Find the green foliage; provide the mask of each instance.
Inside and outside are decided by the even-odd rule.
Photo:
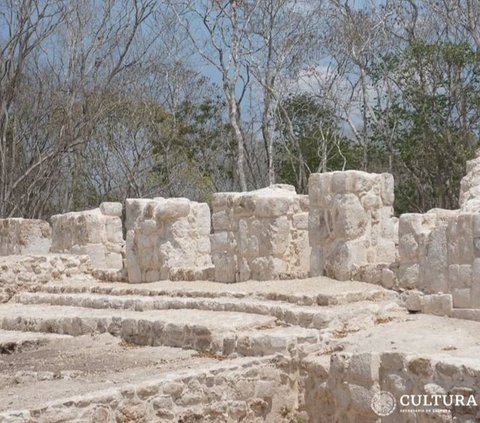
[[[153,141],[155,160],[155,165],[152,171],[152,177],[156,178],[160,185],[167,186],[172,183],[172,179],[181,180],[193,194],[196,199],[206,201],[216,189],[219,177],[225,182],[233,179],[233,164],[235,148],[230,126],[223,121],[222,112],[224,106],[218,98],[212,98],[199,103],[188,101],[183,102],[179,107],[176,114],[167,117],[162,124],[161,136]]]
[[[423,212],[434,207],[455,209],[458,205],[458,195],[460,180],[464,173],[465,161],[472,158],[478,145],[480,118],[479,110],[480,98],[480,65],[479,56],[468,44],[440,43],[429,44],[423,41],[415,41],[399,54],[383,57],[369,70],[373,82],[394,81],[395,90],[390,94],[388,107],[376,105],[375,109],[376,119],[379,123],[369,122],[373,129],[371,142],[382,151],[385,159],[390,152],[393,158],[393,171],[396,177],[396,208],[398,213],[413,211]],[[384,140],[389,134],[393,134],[390,145]]]
[[[300,94],[292,96],[286,100],[279,110],[277,123],[280,139],[277,147],[280,151],[277,169],[278,178],[283,182],[295,185],[298,192],[305,192],[306,187],[300,176],[303,174],[306,179],[313,172],[358,168],[360,165],[358,147],[353,144],[341,134],[334,111],[322,104],[318,98],[308,94]]]

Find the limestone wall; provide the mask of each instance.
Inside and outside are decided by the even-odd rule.
[[[430,295],[431,298],[418,298],[415,306],[411,295],[408,306],[411,310],[427,311],[436,314],[455,315],[454,309],[477,309],[478,318],[480,318],[480,213],[471,213],[459,211],[433,210],[425,214],[406,214],[401,216],[399,229],[400,237],[400,253],[399,288],[418,291],[422,294]],[[446,295],[451,296],[451,301],[447,299]]]
[[[378,423],[437,422],[476,422],[480,416],[477,406],[413,406],[409,395],[427,396],[427,400],[434,401],[432,395],[461,395],[467,400],[471,394],[480,405],[480,394],[478,390],[480,371],[478,360],[471,360],[467,366],[463,360],[443,355],[416,355],[393,352],[383,353],[341,353],[332,355],[329,363],[323,358],[315,358],[304,364],[306,370],[305,393],[305,406],[310,420],[318,423],[343,422],[348,423],[365,422]],[[391,413],[384,417],[377,415],[371,407],[373,396],[381,391],[390,393],[395,400],[395,406]],[[408,412],[414,408],[416,412]]]
[[[127,246],[126,250],[128,277],[129,282],[135,283],[169,279],[174,280],[199,280],[211,278],[213,271],[210,252],[210,211],[207,204],[194,202],[184,198],[128,199],[126,203],[126,212]]]
[[[51,228],[47,221],[33,219],[11,218],[6,219],[0,219],[0,256],[23,254],[44,254],[48,253],[51,243]]]
[[[123,259],[125,244],[123,237],[122,220],[122,203],[103,202],[98,208],[92,210],[55,215],[51,217],[52,229],[52,243],[50,251],[54,253],[67,253],[79,255],[88,255],[91,259],[93,267],[97,269],[110,269],[119,270],[123,268]]]
[[[466,169],[466,174],[464,178],[462,178],[460,189],[460,194],[459,201],[461,210],[471,212],[480,212],[480,151],[478,157],[467,162]]]
[[[274,185],[273,186],[255,191],[240,193],[231,192],[214,194],[212,218],[214,233],[211,237],[213,262],[215,266],[215,280],[221,282],[236,282],[250,279],[261,280],[303,278],[308,276],[310,248],[308,242],[308,197],[297,194],[291,185]]]
[[[393,286],[395,279],[394,267],[397,256],[397,219],[393,216],[394,186],[393,176],[389,174],[371,174],[359,171],[336,172],[312,174],[309,179],[309,189],[310,209],[309,228],[310,244],[312,248],[310,267],[312,276],[324,274],[335,279],[344,280],[352,279],[383,284],[386,288]]]
[[[450,210],[434,209],[424,214],[405,214],[400,217],[399,230],[399,260],[398,285],[400,289],[413,290],[405,295],[407,307],[413,311],[421,311],[436,314],[480,320],[480,157],[467,163],[467,174],[461,181],[460,210]]]
[[[24,291],[33,286],[50,282],[62,280],[77,275],[82,275],[82,278],[89,278],[92,270],[90,260],[88,256],[81,256],[77,257],[70,255],[60,255],[51,254],[47,255],[21,255],[0,257],[0,303],[8,301],[14,295],[18,292]]]
[[[279,356],[253,360],[245,359],[231,364],[227,361],[199,370],[172,372],[159,379],[135,385],[124,385],[48,403],[42,408],[0,412],[0,422],[93,421],[144,422],[245,422],[290,423],[295,422],[328,423],[404,423],[451,422],[468,423],[478,421],[480,414],[477,406],[444,405],[439,397],[439,406],[408,406],[414,401],[434,400],[435,396],[461,395],[465,402],[472,396],[480,404],[478,388],[480,369],[477,359],[467,361],[443,355],[416,355],[393,352],[380,353],[338,353],[331,356],[311,356],[298,362]],[[386,406],[378,409],[388,415],[380,417],[372,408],[372,399],[381,392],[388,392],[396,400],[392,408],[380,400],[375,403]],[[416,396],[412,402],[410,395]]]
[[[0,413],[0,423],[9,422],[25,423],[33,421],[41,423],[60,422],[171,422],[235,422],[252,423],[256,422],[279,423],[302,422],[295,415],[295,410],[298,400],[298,393],[288,372],[279,368],[274,358],[259,360],[245,360],[238,364],[219,364],[203,370],[194,370],[187,372],[170,373],[161,378],[138,385],[125,385],[51,403],[39,409]]]

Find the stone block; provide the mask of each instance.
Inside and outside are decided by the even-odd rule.
[[[380,356],[378,353],[372,353],[368,353],[356,354],[352,355],[348,370],[348,381],[362,385],[371,385],[379,380]]]
[[[458,308],[471,308],[471,292],[470,288],[454,288],[456,289],[452,289],[453,307]]]
[[[121,203],[102,203],[99,208],[80,212],[73,212],[52,216],[52,244],[49,252],[57,253],[86,254],[90,256],[94,268],[98,270],[121,270],[123,266],[123,258],[125,247],[121,217],[122,207]]]
[[[109,216],[117,217],[121,217],[122,216],[123,208],[122,204],[118,202],[102,202],[99,207],[102,213],[103,214]]]
[[[373,269],[378,263],[387,267],[396,261],[398,237],[397,232],[398,223],[393,214],[393,177],[387,174],[381,175],[357,171],[311,174],[309,181],[310,210],[309,215],[309,241],[314,250],[311,261],[311,275],[322,273],[318,266],[322,263],[326,275],[339,279],[361,279],[369,276],[366,268]],[[386,283],[390,284],[393,280],[386,274]],[[379,272],[378,284],[382,279]]]
[[[209,277],[209,268],[212,268],[210,240],[210,214],[208,205],[191,201],[185,198],[172,198],[166,199],[158,197],[152,200],[127,200],[127,220],[130,226],[127,236],[127,246],[126,250],[128,269],[128,278],[131,283],[148,282],[164,279],[180,279],[205,278]],[[229,248],[228,235],[222,239],[218,237],[213,240],[215,250],[217,254]]]
[[[50,225],[46,221],[34,219],[9,218],[7,219],[0,219],[0,256],[13,255],[48,254],[52,241],[52,231]]]
[[[244,193],[224,193],[219,196],[214,206],[212,243],[214,264],[217,269],[215,279],[219,281],[233,282],[252,278],[261,280],[268,279],[303,277],[309,272],[310,247],[308,243],[308,200],[304,197],[297,195],[293,187],[286,185],[274,185],[267,188]],[[228,271],[227,264],[234,267]],[[224,253],[227,257],[221,257],[220,252]]]
[[[333,215],[335,236],[339,239],[351,240],[361,237],[365,232],[367,224],[367,216],[358,198],[353,194],[346,194],[344,195],[336,195],[333,202]]]
[[[424,296],[423,301],[424,301],[423,310],[424,313],[442,316],[452,316],[453,304],[452,295],[448,294],[433,294]]]
[[[307,230],[308,230],[309,220],[309,213],[305,212],[301,213],[300,213],[293,215],[292,220],[293,218],[293,227],[298,229]]]
[[[419,277],[420,275],[420,267],[418,263],[400,263],[398,275],[399,287],[406,289],[411,289],[419,287],[420,281]]]

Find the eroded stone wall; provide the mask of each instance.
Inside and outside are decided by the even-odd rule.
[[[393,216],[394,186],[393,176],[389,174],[372,174],[359,171],[346,171],[344,172],[318,173],[310,175],[309,182],[310,214],[309,221],[309,233],[312,250],[310,264],[311,276],[324,275],[341,280],[353,279],[381,284],[389,288],[395,284],[395,264],[397,256],[397,219]]]
[[[21,255],[0,257],[0,303],[8,301],[14,295],[18,292],[25,291],[35,285],[42,284],[49,282],[58,281],[78,275],[82,275],[82,279],[90,277],[92,269],[90,260],[88,256],[80,256],[48,254],[50,255]]]
[[[135,283],[169,279],[174,280],[201,280],[210,279],[213,274],[213,268],[210,252],[210,232],[211,224],[210,211],[207,204],[191,201],[185,198],[157,198],[153,199],[128,199],[126,203],[126,214],[127,246],[126,250],[128,277],[129,282]]]
[[[37,254],[47,254],[50,248],[52,233],[50,225],[46,221],[34,219],[11,218],[0,219],[0,256],[12,255]]]
[[[203,422],[286,423],[303,421],[296,418],[295,411],[298,401],[298,393],[294,385],[294,378],[289,374],[288,369],[282,370],[275,359],[249,360],[239,364],[220,364],[209,369],[185,372],[137,385],[127,385],[55,402],[39,409],[0,413],[0,422],[34,422],[44,423],[56,421],[101,422]]]
[[[221,282],[234,282],[245,281],[249,279],[260,280],[304,278],[308,276],[310,249],[308,241],[308,197],[296,194],[295,189],[288,185],[274,185],[270,187],[254,191],[242,193],[231,192],[214,194],[212,218],[214,233],[211,237],[213,262],[215,266],[215,280]]]
[[[119,270],[123,268],[123,260],[125,245],[122,226],[122,203],[103,202],[98,209],[55,215],[51,217],[52,229],[52,243],[50,251],[54,253],[66,253],[78,255],[88,255],[91,259],[93,267],[97,269],[108,269]]]
[[[399,230],[399,262],[398,282],[399,288],[413,291],[405,294],[407,307],[413,311],[421,311],[434,314],[480,319],[480,157],[467,163],[468,172],[461,182],[460,202],[461,208],[457,210],[434,209],[424,214],[405,214],[400,217]]]
[[[439,401],[440,406],[413,406],[413,401],[417,404],[418,396],[426,395],[430,402],[434,401],[432,395],[462,395],[466,402],[470,395],[474,396],[476,403],[480,405],[480,393],[477,388],[480,378],[480,367],[475,360],[466,365],[463,361],[443,355],[417,355],[392,352],[382,353],[340,353],[332,355],[329,361],[322,357],[316,357],[306,361],[304,367],[306,375],[305,382],[305,405],[310,421],[318,423],[342,422],[349,423],[368,422],[373,423],[439,422],[475,422],[480,418],[478,406],[445,406]],[[371,407],[373,396],[381,391],[390,393],[395,400],[395,405],[391,411],[389,407],[385,408],[386,416],[380,417]],[[417,396],[412,402],[409,395]],[[417,411],[407,412],[413,409]]]

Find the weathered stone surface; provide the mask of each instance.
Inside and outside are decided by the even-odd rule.
[[[122,270],[125,244],[123,237],[123,233],[121,217],[122,211],[122,203],[102,203],[99,208],[92,210],[55,215],[51,217],[52,227],[52,243],[50,251],[54,253],[67,253],[79,255],[89,255],[94,268],[102,270]]]
[[[399,234],[400,244],[399,253],[399,287],[405,289],[416,289],[426,294],[422,311],[439,315],[452,315],[452,304],[448,304],[447,296],[453,303],[453,308],[468,308],[476,307],[478,302],[476,293],[480,290],[480,280],[477,276],[474,236],[474,228],[477,214],[462,211],[434,209],[423,215],[419,214],[405,214],[400,217]]]
[[[431,209],[427,214],[405,214],[400,217],[399,230],[399,264],[398,281],[399,288],[417,290],[424,296],[412,306],[413,299],[408,299],[407,306],[431,314],[454,316],[475,316],[474,310],[480,306],[480,156],[467,163],[467,174],[461,181],[460,210]]]
[[[10,218],[6,219],[0,219],[0,256],[13,255],[46,254],[49,252],[52,237],[50,225],[46,221],[34,219]]]
[[[305,196],[297,195],[293,187],[286,185],[275,185],[270,187],[246,193],[222,193],[214,194],[213,205],[213,215],[212,256],[215,267],[215,280],[221,282],[237,282],[252,279],[259,280],[299,278],[309,275],[310,250],[308,238],[308,200]]]
[[[469,212],[480,212],[480,154],[475,159],[468,161],[466,167],[467,173],[461,180],[459,201],[461,210]]]
[[[32,286],[46,283],[54,281],[60,281],[70,277],[80,275],[88,280],[90,276],[92,269],[90,260],[88,256],[58,255],[51,254],[49,255],[31,255],[19,256],[21,255],[0,257],[0,303],[8,301],[13,295]]]
[[[126,204],[126,227],[127,231],[126,250],[128,277],[130,283],[150,282],[167,279],[176,280],[202,280],[212,278],[213,274],[210,252],[210,211],[207,204],[194,202],[184,198],[156,198],[152,200],[144,199],[127,199]]]
[[[342,280],[354,279],[383,284],[390,287],[395,284],[395,272],[388,267],[394,267],[397,255],[397,220],[393,215],[393,177],[388,174],[373,174],[357,171],[345,171],[310,175],[309,182],[310,211],[309,226],[309,238],[312,249],[311,268],[311,276],[324,274]]]

